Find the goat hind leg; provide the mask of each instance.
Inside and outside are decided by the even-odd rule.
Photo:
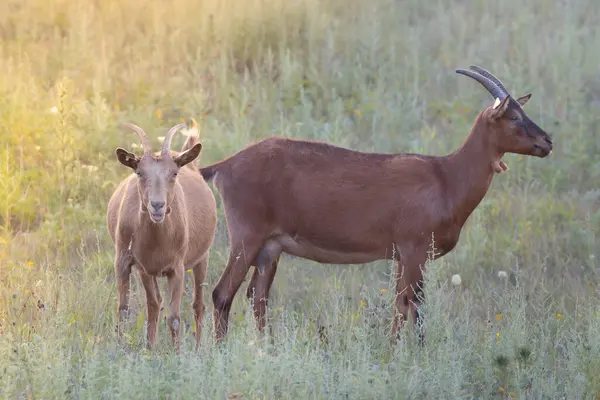
[[[163,311],[164,309],[163,299],[160,293],[160,290],[158,286],[158,282],[156,277],[153,277],[153,283],[157,297],[158,302],[160,306],[158,310]]]
[[[263,332],[264,329],[267,323],[267,309],[270,289],[274,280],[279,260],[279,255],[274,259],[269,261],[270,264],[262,268],[263,274],[259,272],[260,267],[258,265],[254,272],[246,293],[247,297],[253,301],[254,314],[259,332]]]
[[[194,311],[196,347],[199,346],[201,336],[203,319],[205,314],[204,291],[208,262],[208,254],[193,268],[194,280],[194,297],[192,306]]]
[[[151,349],[155,346],[158,329],[158,321],[159,315],[162,305],[162,299],[159,291],[156,277],[150,276],[141,268],[139,268],[139,274],[143,284],[146,293],[147,305],[147,348]]]
[[[231,306],[235,295],[242,283],[252,262],[255,258],[262,244],[262,241],[250,239],[246,241],[231,240],[231,248],[227,265],[212,293],[214,312],[214,320],[215,338],[217,342],[221,341],[227,333],[228,329],[228,322]]]

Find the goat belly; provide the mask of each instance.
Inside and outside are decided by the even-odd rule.
[[[333,246],[326,246],[322,244],[316,244],[308,240],[297,235],[293,237],[284,235],[277,237],[283,251],[287,253],[295,256],[312,260],[321,263],[349,264],[368,263],[382,258],[371,253],[343,250],[337,249]]]

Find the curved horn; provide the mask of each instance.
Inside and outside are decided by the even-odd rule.
[[[486,77],[477,73],[467,70],[459,68],[460,69],[456,69],[456,72],[472,78],[480,83],[494,98],[498,98],[502,100],[509,95],[506,93],[496,85],[493,81]]]
[[[167,133],[163,142],[162,150],[162,154],[163,156],[169,154],[171,143],[172,138],[175,133],[186,126],[185,123],[180,123],[171,128]]]
[[[141,141],[142,147],[144,152],[144,156],[151,153],[151,149],[147,135],[142,128],[139,127],[133,124],[127,123],[125,123],[124,126],[134,131],[139,137]]]
[[[481,67],[475,65],[471,65],[469,68],[474,71],[477,72],[487,78],[494,82],[496,85],[508,95],[510,95],[508,91],[504,86],[500,79],[495,76],[490,72]]]

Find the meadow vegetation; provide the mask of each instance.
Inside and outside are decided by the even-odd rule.
[[[175,0],[158,2],[125,0],[7,0],[0,2],[0,354],[0,397],[5,398],[260,399],[586,398],[600,398],[600,52],[600,3],[594,0],[531,1],[311,0]],[[487,196],[468,221],[454,252],[428,265],[425,312],[426,345],[420,348],[412,331],[405,331],[395,349],[388,344],[393,289],[390,261],[350,266],[324,265],[284,256],[271,292],[272,337],[258,336],[243,284],[235,300],[231,327],[226,343],[214,345],[211,307],[208,311],[200,350],[194,351],[191,275],[187,276],[182,311],[185,322],[181,355],[174,355],[162,312],[158,348],[151,353],[145,349],[145,296],[140,282],[134,279],[126,349],[115,343],[116,301],[112,247],[105,224],[106,205],[115,186],[130,172],[115,160],[115,147],[134,148],[138,138],[121,127],[127,121],[143,127],[153,138],[155,149],[170,126],[193,117],[200,123],[203,150],[198,164],[208,165],[270,134],[324,141],[365,151],[446,154],[461,145],[477,114],[494,100],[476,83],[454,73],[454,68],[478,64],[496,73],[515,96],[534,92],[525,109],[530,117],[554,136],[555,152],[545,160],[507,154],[508,173],[496,176]],[[224,267],[229,249],[222,208],[208,271],[209,294]],[[449,280],[456,273],[463,279],[458,287]],[[174,140],[173,149],[184,143],[181,135]]]

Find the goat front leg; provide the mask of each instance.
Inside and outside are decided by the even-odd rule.
[[[117,340],[120,342],[122,338],[123,321],[127,319],[129,311],[130,281],[131,270],[134,263],[134,259],[130,250],[125,246],[118,246],[116,248],[116,255],[114,263],[115,276],[116,280],[118,300],[117,309],[117,322],[116,326]]]
[[[193,305],[196,333],[195,331],[196,344],[196,348],[198,348],[200,343],[203,321],[205,312],[204,289],[207,271],[209,257],[208,254],[193,268],[194,280],[194,292]]]
[[[422,269],[425,265],[427,258],[427,249],[415,249],[410,252],[402,255],[400,260],[396,265],[396,291],[393,323],[391,333],[391,344],[395,345],[399,327],[404,326],[406,319],[410,317],[413,327],[418,327],[421,317],[418,310],[420,300],[417,298],[417,294],[421,293],[423,281],[422,276]]]
[[[182,264],[178,264],[167,276],[168,280],[169,302],[167,321],[171,334],[172,339],[176,352],[179,352],[180,346],[180,332],[181,320],[180,311],[184,285],[184,272],[185,270]]]
[[[156,277],[150,276],[141,268],[138,268],[139,272],[146,293],[147,305],[147,348],[151,349],[155,347],[158,328],[158,320],[160,311],[162,307],[162,298],[159,291]]]

